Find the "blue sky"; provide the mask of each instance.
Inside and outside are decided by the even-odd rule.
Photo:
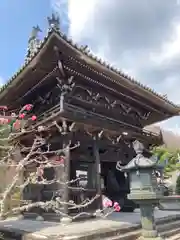
[[[46,31],[47,27],[47,18],[52,12],[51,1],[49,0],[1,0],[0,3],[0,64],[0,76],[3,80],[5,82],[12,76],[14,72],[16,72],[23,62],[27,47],[27,42],[33,26],[38,24],[43,31],[43,35]],[[67,26],[63,26],[63,31],[67,33]]]

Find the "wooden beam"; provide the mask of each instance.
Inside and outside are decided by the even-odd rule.
[[[51,78],[53,76],[57,75],[57,72],[56,74],[58,67],[55,67],[52,71],[48,73],[36,84],[29,90],[20,98],[19,97],[18,102],[22,101],[22,99],[24,99],[26,97],[38,88],[45,82]]]

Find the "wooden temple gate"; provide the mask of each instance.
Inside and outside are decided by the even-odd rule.
[[[84,199],[88,197],[100,196],[92,205],[88,205],[88,212],[102,207],[101,195],[105,193],[107,185],[106,177],[108,169],[115,171],[116,162],[120,161],[125,164],[134,157],[134,151],[132,147],[132,142],[137,139],[141,141],[147,149],[151,146],[161,144],[162,140],[160,136],[144,130],[144,126],[160,121],[179,114],[179,107],[133,79],[119,71],[114,69],[96,58],[86,50],[78,47],[59,32],[59,20],[53,16],[49,21],[49,30],[48,34],[42,42],[39,41],[36,33],[37,29],[33,33],[29,41],[34,48],[29,47],[26,62],[22,68],[9,82],[0,92],[0,102],[11,107],[11,111],[17,109],[25,104],[33,104],[33,111],[38,117],[38,121],[33,127],[45,126],[48,130],[48,135],[44,137],[47,140],[51,150],[66,149],[65,154],[64,168],[66,181],[76,178],[80,175],[86,175],[84,182],[77,182],[69,188],[64,188],[63,197],[64,201],[74,200],[78,204]],[[36,191],[41,193],[40,197],[43,201],[52,198],[52,195],[61,191],[57,184],[51,186],[43,186]],[[120,189],[118,195],[125,200],[128,190],[128,186],[124,187],[126,182],[124,174],[119,172],[117,177],[121,183]],[[23,146],[22,153],[27,152],[31,137],[29,136],[21,136],[20,141]],[[86,190],[81,192],[72,188],[76,185],[85,185]],[[58,177],[58,171],[49,170],[47,174],[51,178],[54,173]],[[57,132],[56,124],[61,127],[61,132]],[[63,211],[68,212],[66,204]],[[80,145],[76,148],[72,147],[78,143]],[[27,191],[24,198],[29,198]],[[78,211],[84,211],[84,209],[78,209]],[[55,156],[48,156],[51,159]]]
[[[102,194],[107,194],[106,188],[107,183],[106,178],[109,169],[116,172],[116,162],[126,163],[132,159],[134,155],[134,151],[132,148],[132,141],[138,139],[145,143],[146,147],[152,144],[159,144],[161,141],[161,137],[154,134],[143,130],[141,121],[147,118],[148,113],[143,115],[134,111],[136,110],[130,106],[123,103],[119,100],[111,99],[111,95],[100,90],[100,92],[94,91],[95,86],[89,86],[89,88],[80,81],[79,84],[74,75],[69,75],[65,70],[64,63],[57,52],[57,48],[55,48],[55,56],[58,56],[57,61],[57,66],[53,72],[40,84],[38,83],[34,90],[30,89],[23,99],[24,103],[30,103],[34,105],[34,111],[36,115],[39,115],[38,122],[34,127],[45,126],[48,128],[51,136],[48,142],[51,150],[67,148],[68,152],[64,153],[66,159],[65,163],[65,173],[67,182],[72,180],[78,178],[78,172],[85,172],[85,177],[86,185],[83,190],[75,188],[83,186],[79,181],[63,190],[63,198],[67,203],[70,199],[78,205],[86,199],[90,199],[98,195],[99,197],[89,205],[85,209],[81,207],[71,212],[95,212],[95,210],[102,208]],[[118,199],[124,206],[124,200],[127,201],[126,197],[129,190],[124,173],[118,173],[120,192],[114,195],[118,195]],[[62,186],[45,186],[41,192],[41,200],[49,200],[56,194],[61,194],[62,190]],[[126,210],[130,211],[134,211],[134,206],[131,202]],[[62,132],[60,134],[55,127],[56,123],[60,127]],[[67,205],[65,205],[64,212],[68,213]],[[101,182],[105,182],[104,190]],[[20,143],[26,145],[22,139]],[[78,142],[78,146],[74,148]]]

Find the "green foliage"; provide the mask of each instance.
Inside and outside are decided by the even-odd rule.
[[[168,160],[168,162],[165,167],[164,172],[165,176],[170,176],[172,172],[177,171],[175,170],[180,170],[180,162],[178,162],[178,161],[180,154],[180,150],[171,151],[163,147],[157,147],[153,149],[153,154],[159,158],[159,162],[163,164],[164,163]]]
[[[180,195],[180,176],[178,176],[176,183],[176,194]]]

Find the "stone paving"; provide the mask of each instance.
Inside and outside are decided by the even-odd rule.
[[[50,222],[30,220],[25,220],[11,219],[3,221],[0,221],[0,231],[5,230],[15,231],[29,233],[33,233],[34,236],[42,236],[42,238],[47,239],[46,236],[54,235],[61,236],[75,236],[80,234],[82,235],[88,232],[101,231],[105,230],[108,228],[113,229],[130,227],[131,226],[136,226],[140,224],[140,213],[138,209],[133,213],[114,213],[106,219],[102,219],[92,220],[76,223],[72,223],[69,225],[64,225],[64,226],[59,223],[55,222]],[[159,219],[176,216],[180,217],[180,214],[177,214],[177,212],[155,210],[155,217],[157,220]]]

